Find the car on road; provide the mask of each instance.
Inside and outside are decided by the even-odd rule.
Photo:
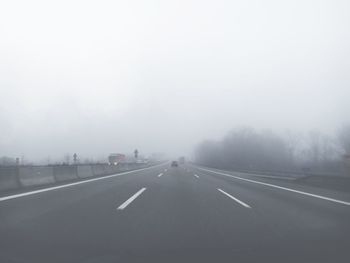
[[[171,166],[172,167],[178,167],[178,162],[176,161],[172,161]]]

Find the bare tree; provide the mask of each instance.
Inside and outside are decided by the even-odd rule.
[[[245,127],[231,131],[222,141],[217,142],[211,141],[207,141],[203,143],[197,148],[196,155],[197,162],[211,166],[233,169],[235,168],[242,169],[286,169],[288,165],[288,151],[285,142],[278,136],[270,131],[266,131],[262,133],[257,132],[253,129]]]
[[[301,147],[302,139],[302,135],[298,133],[290,131],[287,131],[286,133],[285,140],[288,153],[289,157],[289,163],[291,168],[295,168],[302,154],[302,145]]]
[[[282,137],[270,131],[258,132],[251,128],[242,128],[233,130],[229,133],[220,141],[205,141],[197,147],[195,154],[196,162],[206,165],[219,168],[266,171],[298,171],[305,170],[313,172],[337,174],[342,173],[341,162],[339,157],[338,148],[334,138],[324,135],[317,131],[313,131],[305,136],[289,132]]]
[[[16,162],[15,158],[10,157],[6,156],[4,156],[0,158],[0,165],[7,166],[15,165],[16,163]]]
[[[64,156],[63,161],[64,159],[64,163],[68,165],[70,162],[70,158],[71,158],[69,153],[66,153]]]
[[[350,155],[350,124],[346,124],[348,125],[345,125],[339,130],[338,135],[339,140],[340,144],[340,145],[344,151],[347,155]]]

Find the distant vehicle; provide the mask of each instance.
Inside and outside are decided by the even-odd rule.
[[[184,164],[185,162],[185,156],[184,158],[183,156],[179,158],[179,164]]]
[[[109,155],[108,160],[110,165],[117,165],[119,162],[124,161],[125,161],[126,157],[124,154],[117,153],[113,153]]]
[[[172,161],[171,166],[172,167],[178,167],[178,162],[176,161]]]

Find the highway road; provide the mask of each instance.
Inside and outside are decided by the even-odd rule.
[[[58,188],[0,197],[0,262],[33,263],[48,262],[73,263],[156,262],[329,262],[350,262],[350,194],[298,185],[286,180],[278,180],[271,178],[236,174],[190,165],[182,165],[173,168],[167,163],[153,167],[90,181],[63,186]]]

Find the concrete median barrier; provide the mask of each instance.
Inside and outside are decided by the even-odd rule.
[[[40,167],[20,167],[18,171],[19,180],[21,184],[21,186],[25,187],[30,186],[37,186],[42,185],[51,184],[55,183],[55,179],[53,173],[53,168],[51,167],[47,167],[41,166],[43,167],[38,166]]]
[[[0,192],[6,192],[34,186],[42,186],[56,184],[62,182],[67,182],[97,176],[101,176],[110,175],[122,172],[134,170],[155,165],[132,163],[120,163],[117,165],[100,164],[90,165],[73,165],[51,166],[32,166],[12,167],[0,168]]]
[[[77,170],[77,166],[54,166],[53,171],[54,169],[54,175],[57,182],[68,181],[78,179]]]
[[[127,163],[119,163],[118,166],[120,171],[128,171],[129,169],[129,164]]]
[[[106,174],[110,175],[115,173],[114,170],[114,166],[112,165],[106,165],[105,168]]]
[[[107,172],[105,168],[106,165],[102,164],[95,164],[97,165],[92,165],[93,174],[96,176],[102,176],[107,174]]]
[[[114,173],[116,173],[120,172],[120,167],[118,165],[114,165],[112,166],[113,172]]]
[[[139,165],[141,164],[133,163],[129,163],[128,165],[128,169],[131,170],[137,169],[138,165]]]
[[[0,191],[3,191],[16,189],[20,187],[20,186],[17,175],[17,168],[1,168],[0,171]]]
[[[80,165],[78,166],[77,167],[77,174],[79,178],[87,178],[92,177],[94,176],[92,168],[90,165]]]

